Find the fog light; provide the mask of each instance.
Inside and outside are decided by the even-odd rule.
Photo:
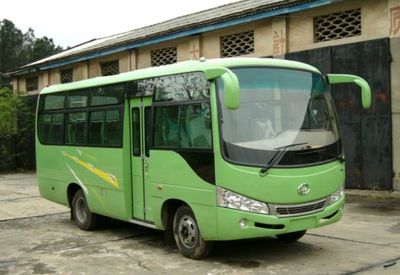
[[[239,223],[241,229],[243,229],[247,227],[247,222],[249,222],[245,219],[241,219]]]

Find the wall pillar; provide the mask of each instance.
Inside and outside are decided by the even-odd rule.
[[[201,56],[200,47],[200,37],[198,37],[191,39],[189,42],[189,48],[190,56],[190,60],[199,60]]]
[[[89,65],[88,63],[89,61],[85,62],[82,62],[78,64],[73,69],[73,81],[77,81],[87,79],[89,78]]]
[[[275,58],[279,58],[284,59],[284,56],[287,51],[287,26],[286,17],[278,17],[273,19],[272,24],[272,45],[273,55]]]
[[[131,50],[129,56],[130,54],[130,63],[129,65],[130,71],[133,71],[137,69],[137,59],[136,50]]]

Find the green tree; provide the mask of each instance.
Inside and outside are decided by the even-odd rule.
[[[9,88],[11,79],[4,74],[21,66],[54,54],[62,50],[62,48],[55,45],[52,39],[45,36],[40,38],[36,38],[34,32],[31,28],[25,33],[20,30],[9,20],[5,19],[0,20],[0,172],[14,170],[18,167],[32,169],[32,149],[34,146],[34,109],[36,97],[21,97],[15,93]]]
[[[5,73],[15,69],[21,66],[32,62],[49,56],[61,51],[61,47],[55,45],[52,39],[45,36],[40,38],[35,38],[34,30],[30,28],[25,34],[15,26],[12,21],[6,19],[0,20],[0,87],[5,86],[9,86],[10,79],[5,76]]]
[[[0,22],[0,87],[4,83],[5,79],[3,74],[9,70],[18,66],[23,62],[22,54],[23,50],[24,36],[20,30],[16,28],[14,24],[10,20],[5,19]]]
[[[8,88],[2,88],[0,91],[0,136],[3,138],[8,138],[16,135],[17,131],[17,122],[16,118],[17,112],[17,108],[19,104],[19,97]]]
[[[6,171],[15,169],[15,165],[16,161],[15,156],[15,140],[17,133],[17,112],[20,101],[19,97],[8,88],[0,89],[0,155],[0,171]]]
[[[41,38],[37,38],[32,42],[30,51],[30,55],[29,59],[32,61],[35,61],[61,51],[63,49],[59,46],[55,46],[53,41],[52,39],[45,36]]]
[[[34,108],[36,101],[36,97],[28,96],[21,96],[15,93],[10,88],[2,88],[0,91],[0,173],[14,170],[17,168],[32,169],[32,148],[34,145],[34,128],[35,112]]]

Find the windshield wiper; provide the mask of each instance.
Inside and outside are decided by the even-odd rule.
[[[273,148],[276,150],[278,150],[272,157],[265,167],[261,168],[259,172],[260,176],[264,176],[267,175],[268,170],[272,167],[281,159],[288,148],[296,146],[308,144],[307,142],[302,142],[304,143],[297,143],[291,144],[284,146]]]

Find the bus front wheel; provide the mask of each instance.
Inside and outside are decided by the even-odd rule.
[[[83,191],[80,189],[74,194],[71,207],[72,207],[72,212],[75,222],[79,228],[83,230],[88,231],[95,229],[97,225],[99,220],[99,216],[91,212],[89,208]]]
[[[175,213],[173,224],[173,228],[174,238],[180,252],[186,257],[191,259],[198,260],[207,257],[211,250],[211,243],[206,241],[202,239],[195,217],[191,209],[186,205],[184,205],[179,207]]]
[[[303,231],[292,232],[290,233],[280,234],[276,236],[279,240],[287,242],[294,242],[298,240],[305,235],[306,231],[307,230],[303,230]]]

